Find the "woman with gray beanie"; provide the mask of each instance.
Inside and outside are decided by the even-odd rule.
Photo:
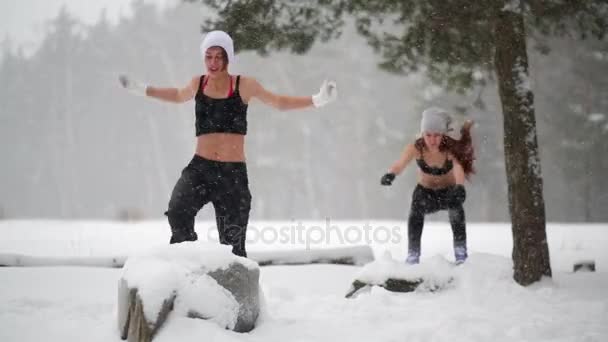
[[[202,75],[196,75],[183,88],[165,88],[149,86],[133,80],[125,75],[118,76],[122,86],[134,94],[156,98],[164,101],[180,103],[195,99],[195,111],[196,151],[191,161],[183,170],[174,188],[165,214],[168,218],[172,234],[170,243],[198,240],[194,229],[195,217],[200,209],[210,201],[214,206],[220,243],[232,246],[233,254],[246,257],[245,243],[251,200],[244,151],[245,136],[247,132],[247,107],[254,99],[280,110],[288,110],[323,106],[337,99],[336,83],[325,81],[316,95],[310,96],[291,96],[279,95],[267,90],[254,78],[228,73],[228,67],[234,60],[233,42],[230,36],[222,31],[212,31],[207,34],[201,44],[201,52],[206,72]]]
[[[455,261],[458,265],[467,259],[466,228],[465,214],[463,206],[466,196],[464,183],[474,171],[473,165],[474,155],[470,132],[472,121],[466,121],[461,130],[461,138],[457,140],[447,135],[450,130],[451,118],[445,110],[433,107],[425,110],[422,114],[421,129],[422,137],[417,139],[414,143],[407,145],[399,159],[391,166],[381,180],[382,185],[391,185],[396,176],[414,159],[419,167],[418,178],[418,183],[413,192],[410,212],[408,220],[408,256],[406,260],[407,264],[418,264],[421,252],[421,238],[425,215],[442,210],[447,210],[453,234],[453,242]]]

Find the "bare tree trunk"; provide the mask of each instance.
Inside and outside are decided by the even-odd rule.
[[[594,169],[593,160],[594,159],[593,152],[588,150],[584,155],[585,161],[583,179],[583,194],[584,218],[585,222],[592,222],[591,216],[592,208],[592,184],[594,181],[592,173]],[[584,106],[584,114],[587,116],[592,112],[593,90],[590,82],[586,81],[584,87],[586,96]],[[593,150],[595,145],[594,139],[591,139],[590,143],[586,145],[587,149]],[[588,134],[586,138],[590,138]]]
[[[548,246],[546,236],[545,208],[544,204],[540,160],[538,150],[535,116],[533,104],[533,94],[528,83],[528,58],[526,48],[524,21],[520,10],[503,8],[497,15],[495,30],[496,39],[495,64],[504,119],[504,144],[510,216],[512,220],[514,276],[515,281],[522,285],[528,285],[541,279],[542,276],[551,276]]]

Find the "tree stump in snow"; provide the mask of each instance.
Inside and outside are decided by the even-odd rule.
[[[579,261],[573,264],[573,272],[585,271],[590,272],[595,272],[595,262],[592,260],[586,260],[582,261]]]
[[[345,297],[352,298],[357,296],[362,293],[371,291],[372,287],[377,286],[392,292],[412,292],[418,289],[430,292],[438,291],[450,285],[454,279],[453,274],[453,267],[448,261],[441,257],[430,260],[424,265],[407,265],[402,262],[397,262],[393,260],[391,255],[387,252],[380,258],[364,266],[355,279]]]
[[[377,284],[365,282],[359,280],[355,280],[347,293],[345,297],[348,298],[355,297],[359,294],[370,290],[372,286],[378,286],[383,288],[389,291],[396,292],[411,292],[415,290],[419,285],[423,283],[423,279],[400,279],[388,278],[385,282],[381,284]]]
[[[118,327],[121,339],[131,342],[150,342],[165,322],[168,316],[174,309],[177,301],[186,290],[188,299],[181,300],[180,304],[187,317],[194,318],[209,319],[224,328],[239,332],[250,332],[254,327],[260,312],[259,268],[244,265],[233,261],[228,267],[207,271],[198,270],[186,275],[188,280],[185,286],[179,286],[169,293],[165,294],[166,298],[154,298],[153,303],[146,303],[141,293],[141,289],[129,284],[129,280],[124,277],[120,280],[118,291]],[[197,296],[196,291],[201,290],[190,285],[199,281],[203,277],[211,277],[214,286],[220,286],[223,292],[229,297],[230,303],[234,303],[234,317],[226,318],[225,311],[220,319],[214,319],[213,315],[201,308],[207,301],[205,295],[210,296],[210,294],[200,293],[198,303],[192,303],[193,307],[183,309],[184,305],[189,305],[189,301]],[[173,281],[162,274],[156,279]],[[212,294],[210,298],[217,299],[216,294]]]

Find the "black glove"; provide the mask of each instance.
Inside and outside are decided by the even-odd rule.
[[[393,184],[392,183],[396,176],[394,173],[387,173],[381,177],[381,185],[389,186]]]
[[[456,184],[456,185],[451,186],[450,192],[450,196],[452,201],[457,204],[461,204],[465,202],[466,198],[466,191],[464,186],[460,184]]]

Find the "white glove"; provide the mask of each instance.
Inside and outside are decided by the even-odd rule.
[[[314,106],[318,108],[336,100],[337,98],[337,84],[333,81],[329,81],[325,80],[321,86],[318,94],[312,96],[312,101]]]
[[[123,74],[121,74],[118,78],[121,85],[126,89],[133,94],[140,96],[146,96],[146,93],[147,85],[137,81],[133,80],[132,80],[127,76]]]

